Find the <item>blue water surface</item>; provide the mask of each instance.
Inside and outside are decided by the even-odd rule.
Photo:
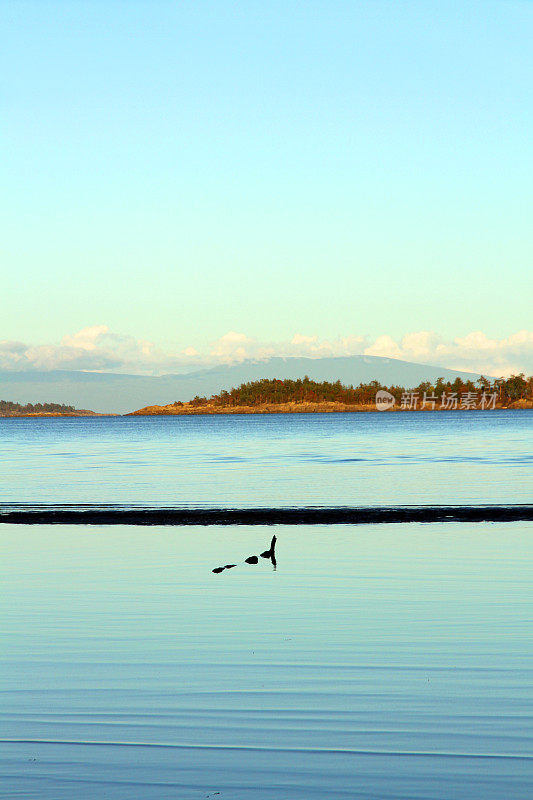
[[[453,504],[530,502],[533,458],[533,410],[520,411],[320,414],[230,416],[0,419],[0,451],[4,468],[0,499],[5,502],[38,503],[121,503],[140,505],[264,506]]]
[[[1,525],[0,796],[4,800],[205,800],[526,800],[533,795],[533,674],[532,617],[533,523],[443,523],[320,527],[226,528],[16,526]],[[267,546],[274,529],[277,534],[277,570],[267,559],[250,566],[243,560]],[[213,575],[212,566],[235,562],[236,568]]]
[[[5,800],[463,800],[525,800],[533,796],[533,586],[533,522],[314,526],[234,527],[36,526],[0,524],[0,799]],[[259,416],[0,420],[1,500],[6,503],[105,503],[225,506],[466,504],[531,502],[533,411]],[[244,560],[265,550],[276,532],[277,569],[267,558],[250,565]],[[211,569],[228,563],[237,565],[216,575]]]

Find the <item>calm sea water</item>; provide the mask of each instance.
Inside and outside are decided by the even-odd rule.
[[[329,800],[526,800],[533,796],[533,591],[533,523],[479,524],[432,524],[304,527],[166,527],[0,526],[0,798],[38,800]],[[295,505],[530,502],[533,414],[526,412],[428,414],[30,420],[0,420],[3,502],[115,502],[136,504]],[[278,536],[276,569],[265,559],[248,566],[243,559],[266,549],[274,532]],[[217,575],[211,569],[230,563],[238,565]]]
[[[4,467],[0,500],[30,503],[80,502],[176,505],[237,506],[439,504],[530,502],[533,455],[533,411],[471,412],[427,412],[415,413],[227,416],[34,419],[0,419],[0,450]]]
[[[531,638],[533,543],[533,523],[469,524],[293,528],[277,527],[277,569],[262,559],[257,566],[244,565],[243,559],[268,545],[273,529],[1,526],[2,645],[0,723],[0,797],[48,800],[197,800],[213,796],[221,800],[352,799],[527,800],[533,791],[532,717],[533,647]],[[238,566],[215,576],[211,567],[230,562]]]

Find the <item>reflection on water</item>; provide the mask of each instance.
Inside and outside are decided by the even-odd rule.
[[[176,528],[0,526],[2,610],[1,616],[0,797],[52,800],[197,800],[218,792],[221,800],[323,800],[327,798],[397,800],[524,800],[530,796],[533,773],[531,733],[533,523],[451,524],[275,528],[278,570],[245,566],[246,554],[264,554],[273,528]],[[212,576],[211,564],[237,564],[225,578]]]

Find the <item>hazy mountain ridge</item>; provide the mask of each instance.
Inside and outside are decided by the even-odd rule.
[[[208,396],[244,383],[265,378],[302,378],[306,375],[317,381],[340,381],[347,385],[376,380],[387,385],[415,386],[426,380],[434,381],[441,376],[447,380],[457,376],[476,381],[479,374],[386,358],[367,356],[351,356],[330,358],[273,358],[267,361],[245,362],[228,366],[224,365],[185,374],[159,376],[161,377],[56,370],[52,371],[0,371],[0,399],[22,403],[51,402],[72,405],[78,408],[90,408],[101,413],[125,413],[150,405],[165,405],[178,401],[188,401],[197,396]]]

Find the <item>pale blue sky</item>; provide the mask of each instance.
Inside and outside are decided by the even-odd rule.
[[[529,2],[273,1],[28,2],[3,0],[0,13],[2,32],[2,277],[0,338],[45,344],[87,326],[100,325],[163,345],[201,346],[232,329],[266,341],[290,339],[295,332],[329,338],[339,335],[393,336],[424,329],[452,338],[478,329],[498,338],[531,326],[533,4]]]

